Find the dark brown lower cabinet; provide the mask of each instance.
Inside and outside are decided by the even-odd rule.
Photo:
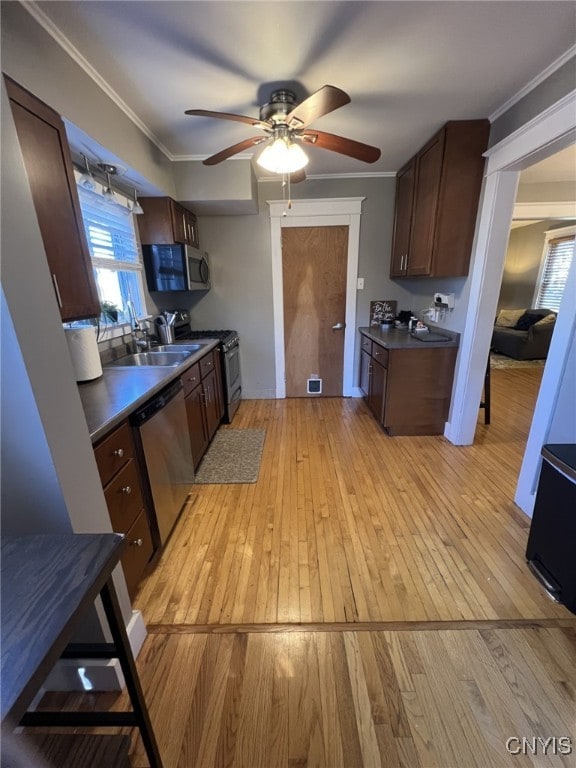
[[[385,348],[376,342],[370,342],[371,355],[365,350],[369,347],[364,340],[369,341],[363,336],[360,371],[360,385],[367,404],[379,423],[389,435],[430,435],[443,434],[450,406],[457,347],[430,348],[424,345],[420,348]]]
[[[185,400],[194,468],[198,466],[208,446],[208,440],[206,434],[202,383],[200,383],[186,396]]]
[[[129,422],[124,422],[96,445],[94,451],[113,530],[126,535],[129,545],[121,560],[129,594],[132,599],[138,588],[139,583],[154,552],[151,530],[146,510],[142,491],[140,469],[137,461]]]
[[[386,393],[386,387],[387,371],[385,367],[372,358],[371,364],[370,383],[370,388],[367,402],[373,414],[381,425],[383,422],[383,416],[385,407]]]
[[[219,358],[214,355],[214,349],[189,368],[182,377],[194,467],[198,466],[208,446],[219,426],[223,415],[223,397],[219,364]]]

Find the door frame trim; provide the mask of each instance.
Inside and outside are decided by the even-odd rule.
[[[505,139],[488,150],[484,189],[477,225],[477,233],[474,247],[468,308],[465,327],[462,336],[456,372],[451,413],[443,435],[455,445],[471,445],[474,440],[485,370],[501,281],[520,171],[574,143],[576,139],[576,91],[575,89]],[[540,467],[542,445],[548,440],[564,372],[576,332],[576,307],[565,290],[545,366],[516,491],[515,502],[530,517],[532,513]],[[576,281],[576,261],[573,260],[569,281]]]
[[[281,234],[284,227],[348,226],[349,232],[348,240],[345,327],[343,370],[343,396],[355,396],[355,389],[353,385],[356,314],[360,221],[362,203],[365,197],[349,197],[293,200],[289,210],[285,201],[278,200],[267,201],[270,208],[271,248],[272,264],[276,399],[286,398],[282,261],[282,249]]]

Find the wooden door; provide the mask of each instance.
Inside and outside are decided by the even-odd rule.
[[[343,386],[344,332],[345,324],[348,226],[286,228],[282,230],[284,325],[286,397],[308,397],[307,380],[317,375],[322,379],[322,396],[342,396]],[[334,329],[339,323],[341,328]]]

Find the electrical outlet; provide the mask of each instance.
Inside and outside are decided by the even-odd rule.
[[[363,290],[364,288],[364,278],[360,277],[357,280],[357,289],[359,290]]]

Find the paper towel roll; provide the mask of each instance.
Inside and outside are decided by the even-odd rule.
[[[80,382],[89,381],[102,376],[102,368],[98,348],[96,334],[96,328],[92,326],[74,328],[66,328],[65,333],[77,381]]]

